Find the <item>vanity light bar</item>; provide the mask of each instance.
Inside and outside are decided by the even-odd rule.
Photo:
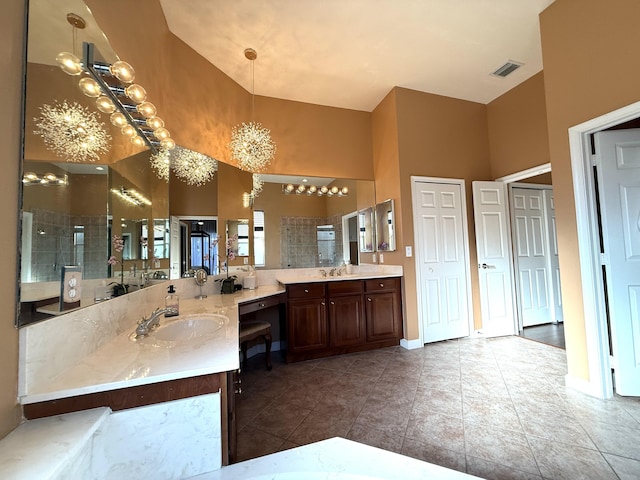
[[[51,186],[68,186],[68,177],[66,174],[62,175],[58,175],[51,173],[47,173],[40,175],[33,172],[26,172],[23,176],[22,183],[26,186],[32,185]]]
[[[124,187],[120,187],[120,189],[114,188],[111,189],[111,192],[117,195],[125,201],[132,205],[139,206],[149,206],[153,203],[149,199],[134,189],[127,189]]]
[[[290,184],[283,185],[282,185],[283,194],[294,194],[298,195],[303,194],[311,195],[315,194],[319,196],[347,196],[349,193],[348,187],[339,187],[335,186],[331,187],[323,186],[319,188],[313,185],[307,186],[301,184],[297,186]]]

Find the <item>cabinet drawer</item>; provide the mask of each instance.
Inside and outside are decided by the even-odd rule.
[[[250,313],[271,307],[279,305],[280,299],[278,295],[275,295],[239,304],[238,309],[240,316]]]
[[[292,299],[309,298],[317,298],[325,296],[325,283],[305,283],[303,284],[293,284],[287,286],[287,290],[288,298]]]
[[[367,292],[391,291],[400,289],[400,277],[387,277],[389,278],[370,279],[365,281],[365,288]]]
[[[327,282],[328,293],[330,297],[331,296],[335,295],[361,293],[363,292],[363,282],[360,280],[348,280],[346,281],[337,281]]]

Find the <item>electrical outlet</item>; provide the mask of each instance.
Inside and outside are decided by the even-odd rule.
[[[384,257],[383,253],[379,253],[379,263],[382,264],[384,263]]]
[[[375,252],[373,253],[372,254],[372,263],[377,263],[377,257]]]
[[[247,265],[248,263],[248,257],[245,257],[244,260],[244,264]]]
[[[408,257],[412,257],[412,247],[410,246],[405,246],[405,256]]]

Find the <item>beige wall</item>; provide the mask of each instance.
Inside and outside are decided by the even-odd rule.
[[[544,87],[544,74],[540,72],[510,91],[491,102],[487,106],[487,118],[489,137],[489,144],[491,159],[491,171],[493,179],[549,162],[549,155]]]
[[[640,58],[634,50],[640,42],[640,30],[636,27],[640,16],[640,3],[636,0],[617,0],[611,3],[598,0],[558,0],[541,14],[540,21],[542,41],[550,158],[552,167],[558,230],[558,241],[564,311],[568,366],[570,375],[588,380],[587,349],[583,314],[573,187],[567,128],[640,100]]]
[[[3,307],[0,331],[0,438],[7,434],[21,421],[21,410],[17,403],[18,335],[14,324],[16,316],[16,283],[18,204],[19,167],[21,155],[21,90],[23,55],[23,44],[24,2],[20,0],[6,0],[3,4],[0,26],[3,40],[0,44],[0,63],[4,66],[0,71],[0,103],[3,107],[0,117],[0,154],[3,166],[3,184],[1,189],[0,198],[3,207],[0,211],[0,224],[3,225],[4,233],[0,238],[0,263],[3,267],[3,274],[0,278],[0,303]]]
[[[399,249],[393,254],[385,254],[385,262],[404,265],[405,279],[406,338],[411,339],[418,338],[415,258],[404,258],[404,245],[414,245],[411,187],[410,176],[422,176],[464,179],[466,187],[470,261],[471,266],[476,264],[475,238],[471,197],[471,182],[475,180],[486,180],[490,178],[489,150],[487,130],[486,107],[481,104],[404,89],[396,88],[399,156],[400,160],[397,211],[396,215]],[[480,309],[477,288],[477,269],[471,268],[473,311],[476,329],[480,326]],[[384,179],[376,177],[376,189],[380,183],[384,184]]]

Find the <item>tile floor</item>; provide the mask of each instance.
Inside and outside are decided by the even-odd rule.
[[[266,372],[262,355],[252,358],[242,376],[243,394],[239,396],[237,405],[239,461],[336,436],[344,437],[489,479],[640,479],[640,400],[619,397],[605,402],[564,388],[566,361],[564,350],[519,337],[504,337],[493,339],[468,339],[430,344],[423,348],[410,351],[397,347],[285,365],[276,351],[272,372]]]

